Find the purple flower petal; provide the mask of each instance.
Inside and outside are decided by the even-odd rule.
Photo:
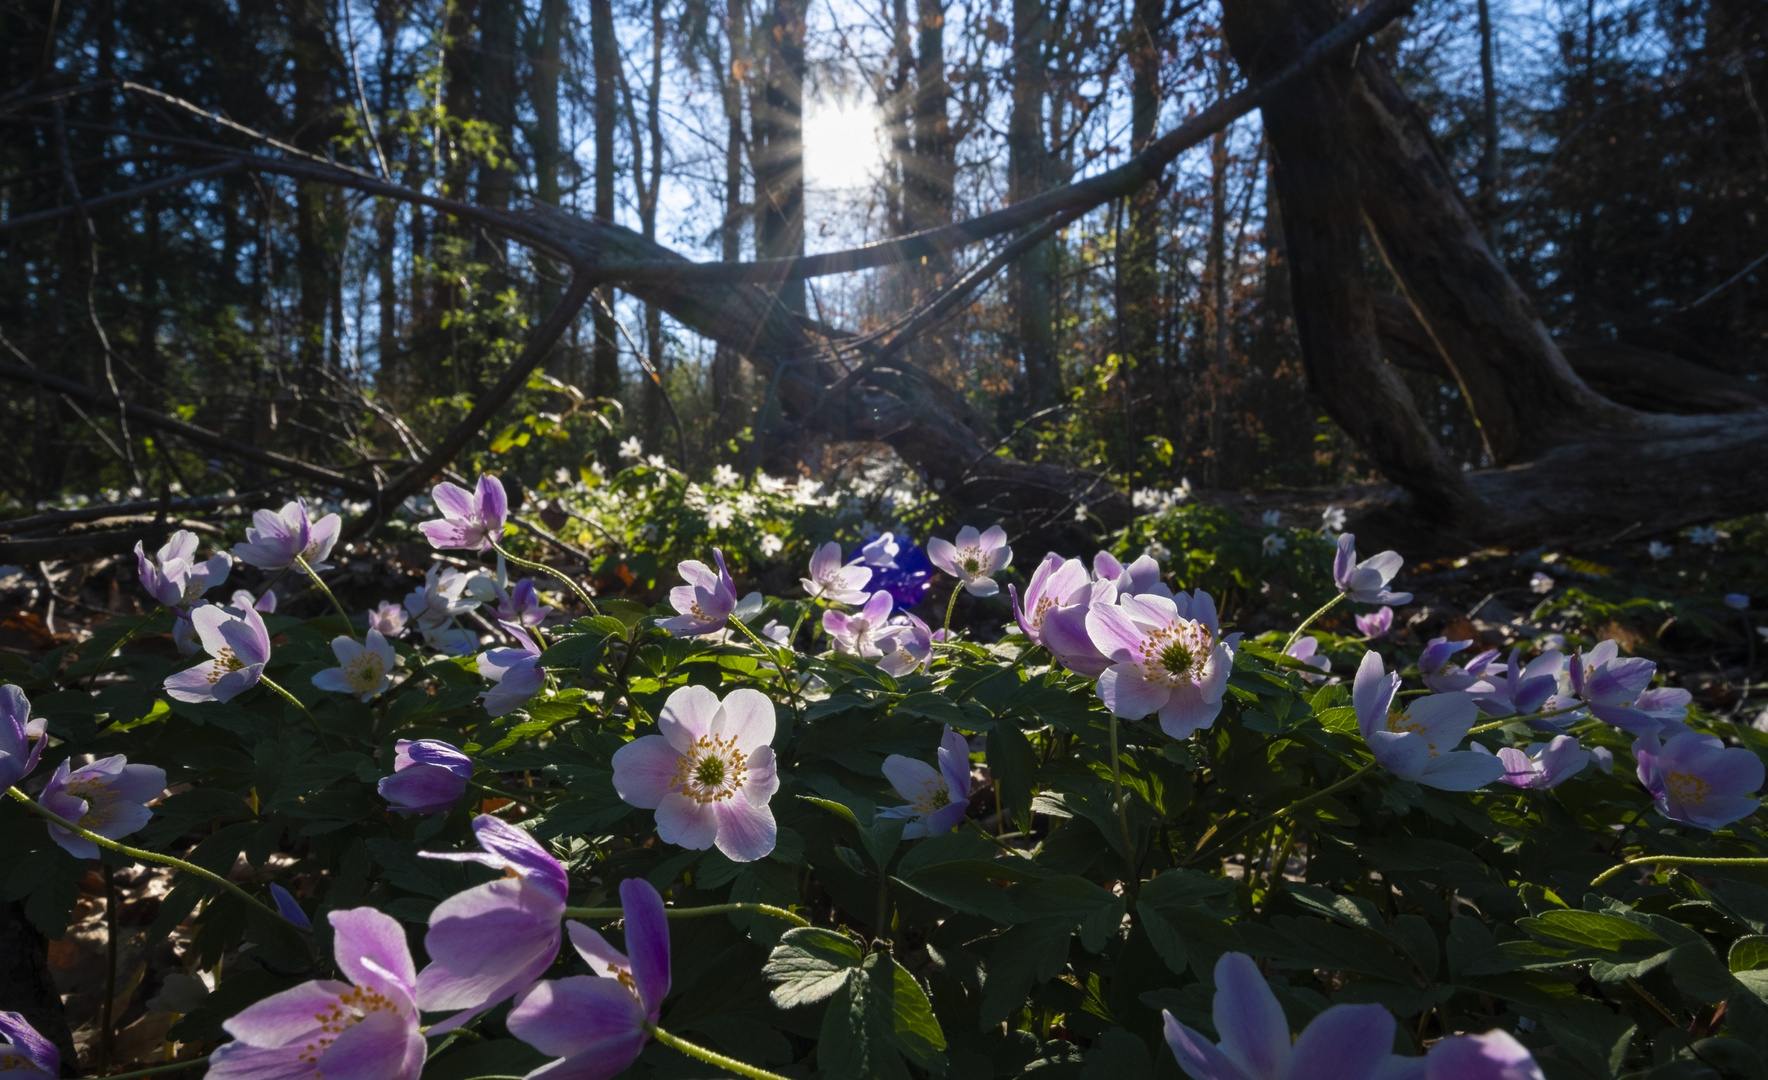
[[[14,1066],[22,1078],[32,1074],[27,1070],[33,1067],[43,1076],[52,1078],[61,1076],[59,1051],[54,1044],[39,1033],[18,1012],[0,1011],[0,1050],[0,1062],[17,1059],[19,1066]]]
[[[1165,1038],[1181,1069],[1192,1080],[1253,1080],[1202,1035],[1174,1018],[1169,1011],[1162,1011]]]
[[[1528,1050],[1508,1034],[1500,1030],[1494,1030],[1482,1035],[1461,1035],[1443,1039],[1432,1046],[1425,1060],[1424,1077],[1428,1080],[1544,1080],[1543,1073]]]
[[[614,1076],[634,1061],[645,1040],[643,1025],[647,1015],[635,995],[618,981],[587,976],[576,976],[537,983],[523,992],[505,1022],[512,1034],[547,1054],[596,1062],[606,1071],[584,1075]]]
[[[465,1010],[445,1022],[449,1030],[510,996],[543,974],[557,956],[562,906],[523,879],[505,878],[480,885],[444,900],[433,912],[424,945],[432,961],[417,975],[417,1001],[424,1011]]]
[[[397,1013],[384,1011],[370,1011],[321,1050],[316,1075],[324,1080],[415,1080],[422,1071],[425,1048],[423,1037],[414,1030],[408,1018]]]
[[[1220,1048],[1224,1054],[1251,1077],[1281,1077],[1288,1069],[1291,1052],[1291,1041],[1288,1023],[1274,995],[1251,958],[1242,953],[1228,952],[1221,956],[1214,970],[1215,994],[1212,1009],[1213,1021],[1221,1038]]]
[[[777,826],[772,812],[765,802],[755,803],[744,797],[711,804],[712,815],[716,821],[716,847],[733,862],[750,862],[764,857],[773,850],[777,839]]]
[[[1099,675],[1097,693],[1101,701],[1117,716],[1129,719],[1138,719],[1158,711],[1166,704],[1172,692],[1169,688],[1153,683],[1146,678],[1139,663],[1119,663]]]
[[[1392,1053],[1396,1020],[1384,1007],[1372,1005],[1334,1005],[1318,1015],[1299,1036],[1293,1047],[1294,1062],[1302,1067],[1306,1080],[1375,1080]]]
[[[669,934],[663,901],[656,889],[642,879],[630,878],[621,882],[620,888],[627,946],[635,984],[652,1023],[657,1021],[661,1005],[669,991],[671,980],[671,960]]]
[[[681,753],[688,753],[696,740],[711,733],[712,725],[721,708],[721,702],[713,691],[703,686],[693,685],[678,689],[667,699],[658,717],[658,727],[661,734],[675,750]]]
[[[718,733],[732,742],[737,750],[749,755],[770,744],[776,729],[776,716],[774,703],[758,691],[748,688],[740,688],[730,692],[722,701],[722,723],[715,724]]]
[[[659,838],[665,842],[689,849],[702,850],[711,847],[718,837],[719,823],[710,806],[676,791],[670,791],[659,803],[656,809],[656,823]]]

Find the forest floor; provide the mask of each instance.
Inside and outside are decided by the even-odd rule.
[[[1413,655],[1433,636],[1470,640],[1479,648],[1530,650],[1558,635],[1591,641],[1612,636],[1631,652],[1655,659],[1669,683],[1691,689],[1697,706],[1720,718],[1768,728],[1768,642],[1756,630],[1768,617],[1768,523],[1759,517],[1653,547],[1635,541],[1587,550],[1484,551],[1407,566],[1396,585],[1414,592],[1413,602],[1397,610],[1391,644]],[[109,883],[97,868],[84,879],[73,925],[49,947],[50,963],[85,1070],[149,1067],[196,1052],[166,1045],[166,1031],[203,993],[213,974],[187,972],[188,924],[157,941],[144,938],[172,881],[164,867],[116,869]],[[136,587],[133,556],[123,554],[79,563],[43,563],[30,570],[0,566],[0,652],[35,662],[55,649],[78,644],[109,620],[144,615],[148,602]],[[347,607],[356,611],[419,586],[432,554],[420,544],[357,546],[333,556],[338,568],[327,577]],[[1250,498],[1236,510],[1253,519],[1275,505],[1292,514],[1318,513],[1322,506],[1298,507],[1293,500]],[[282,612],[317,615],[326,602],[310,590],[280,598]],[[1340,609],[1320,629],[1355,637],[1349,614]],[[172,650],[169,638],[132,641],[129,650]],[[112,987],[108,1046],[100,1046],[107,984]],[[1726,595],[1753,597],[1749,611],[1726,605]],[[1349,673],[1342,658],[1335,672]]]

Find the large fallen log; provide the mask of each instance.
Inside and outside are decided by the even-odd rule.
[[[1736,412],[1768,406],[1768,387],[1662,352],[1577,335],[1553,335],[1554,343],[1579,377],[1594,390],[1610,400],[1639,411],[1684,414]],[[1375,296],[1375,315],[1384,358],[1401,368],[1455,382],[1455,375],[1406,298],[1389,293]]]
[[[1289,258],[1297,323],[1322,322],[1358,339],[1366,316],[1384,330],[1382,351],[1453,376],[1498,468],[1468,473],[1455,484],[1442,482],[1435,440],[1370,442],[1368,409],[1356,395],[1331,390],[1334,381],[1373,384],[1364,356],[1304,331],[1302,341],[1310,382],[1330,413],[1406,494],[1365,519],[1394,533],[1408,529],[1452,543],[1522,545],[1654,534],[1706,520],[1768,508],[1768,470],[1753,465],[1768,458],[1768,406],[1703,374],[1678,393],[1656,395],[1686,405],[1718,399],[1725,410],[1680,414],[1631,406],[1688,371],[1611,348],[1573,347],[1593,381],[1618,388],[1613,397],[1587,382],[1537,316],[1520,287],[1488,249],[1422,118],[1371,51],[1363,51],[1351,69],[1317,69],[1263,106],[1287,240],[1322,197],[1307,185],[1355,178],[1362,220],[1402,290],[1414,321],[1405,324],[1368,297],[1347,312],[1332,294],[1362,274],[1354,246],[1342,243],[1321,257]],[[1224,31],[1236,60],[1252,78],[1282,64],[1339,18],[1331,0],[1235,0],[1225,5]],[[1407,418],[1388,415],[1386,429],[1403,429]],[[1343,214],[1342,196],[1330,212]]]

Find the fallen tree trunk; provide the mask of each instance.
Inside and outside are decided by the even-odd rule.
[[[1391,535],[1411,531],[1416,539],[1516,546],[1658,533],[1706,520],[1768,508],[1768,470],[1737,465],[1768,459],[1768,408],[1752,394],[1635,353],[1580,344],[1572,348],[1594,381],[1620,387],[1612,398],[1586,381],[1539,319],[1520,288],[1486,246],[1423,120],[1372,53],[1364,50],[1351,70],[1320,69],[1262,106],[1276,168],[1286,233],[1293,236],[1306,204],[1288,194],[1339,169],[1355,172],[1362,220],[1401,287],[1413,320],[1400,319],[1390,305],[1375,304],[1385,352],[1400,362],[1447,372],[1459,386],[1497,468],[1465,474],[1450,486],[1439,479],[1437,444],[1415,440],[1381,446],[1370,441],[1365,405],[1330,388],[1334,380],[1368,381],[1367,361],[1337,342],[1302,333],[1311,384],[1332,416],[1406,493],[1363,519]],[[1233,0],[1225,5],[1224,30],[1235,58],[1252,77],[1287,62],[1302,44],[1338,20],[1331,0]],[[1342,326],[1352,339],[1363,333],[1358,314],[1347,319],[1332,291],[1362,274],[1357,251],[1341,243],[1330,257],[1289,259],[1297,325],[1316,320]],[[1689,416],[1661,411],[1666,398],[1704,409]],[[1652,388],[1680,379],[1682,392],[1658,395]],[[1628,403],[1659,397],[1659,410],[1641,411]],[[1445,489],[1466,495],[1445,500]]]
[[[1665,353],[1579,336],[1555,335],[1553,341],[1579,378],[1604,397],[1638,411],[1683,414],[1739,412],[1768,405],[1768,387]],[[1384,358],[1403,369],[1454,381],[1456,376],[1406,298],[1391,293],[1375,296],[1375,314]]]

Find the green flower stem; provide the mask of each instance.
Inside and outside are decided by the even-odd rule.
[[[1252,832],[1261,830],[1280,819],[1302,808],[1352,786],[1379,767],[1378,763],[1372,761],[1338,782],[1302,798],[1286,807],[1273,812],[1243,827],[1217,844],[1215,851],[1227,846]],[[1193,862],[1202,854],[1201,843],[1197,853],[1184,861]]]
[[[1500,728],[1513,724],[1532,720],[1549,718],[1577,711],[1585,708],[1585,703],[1579,703],[1559,709],[1517,716],[1506,717],[1473,727],[1467,732],[1468,736]]]
[[[689,918],[722,914],[747,913],[764,915],[790,922],[799,927],[808,927],[812,925],[808,920],[788,910],[768,904],[749,902],[737,902],[717,905],[687,908],[665,907],[666,916],[670,918]],[[623,909],[618,907],[598,908],[565,908],[565,917],[588,919],[611,920],[623,918]]]
[[[1676,866],[1709,866],[1768,867],[1768,858],[1732,857],[1650,856],[1640,856],[1627,859],[1599,875],[1589,884],[1593,890],[1634,866],[1648,864]]]
[[[961,584],[955,584],[950,597],[945,615],[943,627],[946,640],[950,641],[950,627],[959,593],[963,590]]]
[[[1128,820],[1127,809],[1121,777],[1119,742],[1119,717],[1112,711],[1108,722],[1110,763],[1118,823],[1126,861],[1131,872],[1125,883],[1133,894],[1139,885],[1140,878],[1132,836]]]
[[[86,678],[86,685],[90,687],[115,655],[154,618],[167,609],[161,606],[149,612],[140,619],[115,642],[97,662],[92,673]]]
[[[1283,651],[1286,652],[1302,635],[1305,630],[1315,621],[1325,614],[1342,600],[1345,593],[1337,593],[1323,605],[1311,614],[1294,630],[1285,643]]]
[[[329,743],[323,730],[317,720],[304,704],[289,691],[266,676],[261,675],[259,682],[283,698],[297,709],[312,725],[324,752],[330,753]]]
[[[544,573],[565,584],[585,606],[591,616],[600,616],[599,610],[586,591],[568,575],[548,565],[515,556],[507,551],[497,541],[491,540],[492,549],[510,563],[529,570]]]
[[[747,1080],[788,1080],[778,1074],[753,1066],[682,1039],[652,1024],[646,1023],[646,1029],[658,1042],[679,1052],[724,1070]]]
[[[347,634],[354,638],[355,634],[351,618],[330,588],[305,560],[303,556],[295,555],[294,562],[325,595],[344,622]]]
[[[766,656],[773,659],[782,681],[782,687],[790,697],[796,698],[797,694],[793,682],[777,652],[777,646],[770,647],[770,643],[766,642],[748,626],[734,615],[729,616],[727,621],[736,627]]]
[[[168,1063],[144,1069],[106,1076],[104,1080],[131,1080],[162,1075],[205,1064],[209,1061],[209,1055],[184,1061]]]
[[[496,797],[505,799],[532,812],[538,812],[538,807],[524,799],[505,790],[470,779],[467,782],[469,786],[476,788]]]
[[[7,794],[42,817],[97,845],[141,861],[163,864],[199,877],[219,886],[262,911],[271,917],[303,933],[308,931],[284,918],[279,912],[226,878],[185,860],[126,845],[89,830],[54,813],[32,799],[17,786],[7,788]]]

